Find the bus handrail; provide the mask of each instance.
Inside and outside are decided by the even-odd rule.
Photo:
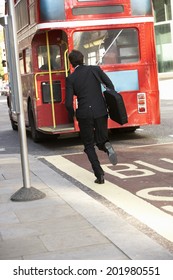
[[[68,72],[70,68],[69,66],[69,62],[67,58],[67,54],[68,50],[67,48],[64,53],[64,58],[65,66],[65,70],[66,78],[68,76]]]
[[[50,57],[50,53],[49,40],[48,31],[46,31],[46,41],[47,49],[48,65],[48,70],[50,85],[49,84],[50,88],[51,101],[52,115],[53,126],[54,128],[56,127],[55,114],[54,101],[53,92],[52,79],[51,66]]]
[[[36,95],[35,93],[36,97],[36,100],[39,100],[38,92],[37,81],[37,76],[41,75],[39,76],[49,74],[49,71],[45,71],[43,72],[39,72],[35,73],[34,78],[35,87]],[[51,74],[64,73],[67,71],[65,70],[58,70],[54,71],[51,71]]]

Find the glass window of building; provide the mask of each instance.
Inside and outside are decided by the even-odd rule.
[[[173,0],[153,0],[154,13],[155,19],[155,28],[156,44],[156,48],[158,65],[158,69],[159,73],[172,72],[173,72],[173,51],[172,53],[173,45],[173,23],[172,18]]]
[[[154,14],[155,18],[155,22],[160,22],[168,20],[172,20],[171,5],[171,0],[153,0]]]
[[[165,24],[155,26],[156,42],[156,46],[158,65],[158,69],[159,73],[168,72],[172,72],[173,70],[173,54],[172,50],[173,48],[171,32],[171,26],[168,22],[168,24],[165,23]]]

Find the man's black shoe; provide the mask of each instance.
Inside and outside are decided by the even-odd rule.
[[[117,164],[117,156],[111,144],[109,143],[111,142],[106,142],[105,144],[105,148],[106,148],[109,159],[112,164],[115,165]]]
[[[102,175],[94,181],[95,183],[100,184],[104,184],[104,175]]]

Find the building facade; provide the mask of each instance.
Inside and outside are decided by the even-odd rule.
[[[155,28],[156,46],[158,65],[159,78],[168,78],[172,77],[173,79],[173,0],[153,0],[154,13],[155,21]]]

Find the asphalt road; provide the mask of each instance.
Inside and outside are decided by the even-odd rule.
[[[137,129],[135,133],[120,133],[110,134],[110,138],[112,142],[116,147],[124,150],[125,148],[134,146],[173,142],[173,100],[161,100],[161,124],[153,126],[153,125],[141,127]],[[36,155],[50,155],[68,153],[74,153],[82,151],[83,147],[82,147],[80,139],[77,135],[70,138],[60,139],[62,138],[53,139],[46,141],[42,143],[33,143],[29,132],[27,132],[27,140],[28,150],[29,154]],[[0,96],[0,146],[1,150],[5,148],[5,152],[11,154],[20,152],[20,144],[19,139],[18,132],[12,130],[10,122],[8,116],[8,109],[6,105],[6,96]]]

